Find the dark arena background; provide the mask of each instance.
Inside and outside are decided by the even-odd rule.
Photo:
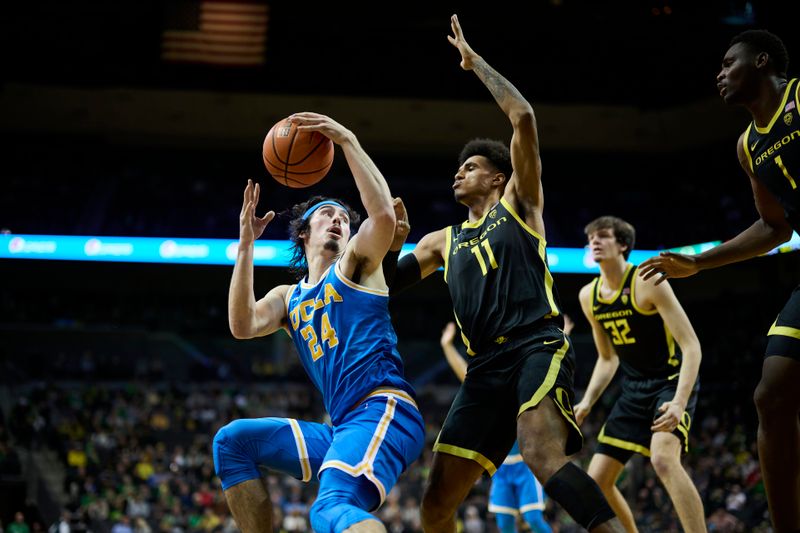
[[[217,429],[235,418],[277,416],[323,421],[326,413],[285,334],[241,342],[231,336],[227,322],[227,293],[233,262],[207,260],[209,246],[236,241],[242,192],[249,177],[263,185],[259,212],[282,211],[314,194],[337,195],[364,212],[340,149],[328,177],[310,189],[283,188],[266,173],[260,154],[264,134],[280,118],[304,110],[326,113],[352,130],[409,209],[412,244],[430,231],[466,219],[466,209],[453,200],[451,186],[461,145],[477,136],[509,140],[511,127],[475,74],[460,70],[458,52],[448,44],[449,16],[456,11],[470,45],[519,89],[535,108],[541,141],[547,239],[554,251],[584,253],[584,224],[601,215],[618,215],[637,227],[637,249],[649,252],[728,240],[757,219],[749,183],[737,162],[735,144],[750,119],[745,110],[723,105],[714,82],[730,38],[748,28],[767,28],[782,37],[791,55],[800,56],[800,43],[790,3],[734,0],[715,2],[582,2],[571,0],[484,3],[473,7],[418,2],[364,5],[214,0],[216,4],[258,6],[244,37],[225,48],[201,46],[208,1],[120,1],[28,2],[7,6],[3,24],[5,56],[0,97],[0,132],[3,148],[0,211],[0,531],[187,532],[237,531],[213,468],[210,443]],[[684,462],[702,497],[709,527],[716,531],[771,531],[756,444],[757,421],[752,395],[760,376],[767,330],[798,280],[797,235],[781,252],[671,282],[702,343],[701,391]],[[458,384],[441,353],[438,337],[453,314],[448,291],[438,273],[389,303],[408,377],[416,388],[428,431],[424,455],[404,474],[377,514],[392,532],[420,531],[419,506],[435,439]],[[619,484],[642,531],[679,531],[677,516],[647,460],[631,460]],[[564,311],[575,319],[576,395],[581,398],[597,355],[577,300],[578,290],[596,275],[596,266],[564,261],[552,266]],[[307,531],[316,485],[266,472],[278,531]],[[490,478],[477,483],[459,512],[460,527],[469,532],[497,531],[486,504]],[[587,442],[574,461],[586,468],[601,425],[618,392],[619,376],[582,426]],[[291,279],[283,266],[256,266],[256,295]],[[580,529],[549,499],[544,517],[556,532]],[[287,240],[287,218],[278,216],[261,239]],[[139,242],[155,246],[153,254],[138,251]],[[76,253],[59,255],[77,241]]]

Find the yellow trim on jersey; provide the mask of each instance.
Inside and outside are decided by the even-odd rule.
[[[447,284],[447,278],[449,262],[450,252],[452,237],[452,226],[448,226],[446,229],[445,240],[446,238],[445,247],[445,251],[443,259],[444,261],[444,280]]]
[[[351,288],[358,291],[378,296],[389,297],[389,289],[377,289],[364,286],[356,283],[348,279],[340,270],[340,263],[337,262],[334,270],[336,277],[346,285]]]
[[[786,326],[777,326],[777,319],[770,328],[767,334],[768,336],[773,335],[778,335],[790,337],[800,339],[800,330],[792,327]]]
[[[407,393],[399,389],[391,388],[380,388],[372,391],[356,404],[357,405],[361,403],[368,398],[376,396],[396,397],[396,398],[404,401],[412,405],[418,409],[418,407],[413,398]]]
[[[546,254],[546,242],[542,239],[540,239],[538,252],[544,267],[544,271],[545,291],[548,303],[550,306],[551,311],[544,316],[544,318],[551,318],[559,315],[560,313],[557,307],[554,299],[553,290],[554,281],[547,265]]]
[[[563,346],[554,353],[546,375],[542,383],[528,402],[526,402],[520,406],[517,416],[521,415],[525,411],[530,408],[536,407],[549,392],[555,383],[560,370],[561,362],[565,355],[569,347],[569,342],[565,336]]]
[[[524,505],[520,508],[519,512],[523,514],[529,511],[536,510],[545,510],[545,503],[541,502],[539,503],[533,503]],[[542,499],[541,490],[536,491],[539,492],[539,497],[541,501]]]
[[[545,241],[544,237],[537,232],[529,226],[527,224],[516,212],[509,202],[504,199],[506,198],[501,198],[500,202],[509,212],[516,220],[525,230],[536,238],[541,241]]]
[[[438,452],[445,453],[459,457],[472,460],[476,462],[486,470],[492,477],[496,472],[497,468],[494,464],[479,452],[452,445],[439,443],[437,437],[437,440],[433,447],[433,451]]]
[[[800,105],[800,83],[797,83],[795,86],[796,112],[797,110],[798,115],[800,115],[800,108],[797,108],[798,105]]]
[[[375,485],[380,495],[380,504],[382,504],[386,497],[386,490],[383,484],[377,478],[374,474],[373,467],[373,463],[380,447],[384,440],[390,424],[394,416],[397,399],[390,396],[387,402],[385,411],[378,423],[372,438],[362,459],[357,465],[353,466],[338,460],[329,460],[324,462],[319,469],[319,473],[328,468],[334,468],[355,477],[363,475]]]
[[[667,322],[663,322],[666,339],[667,347],[668,348],[669,360],[672,360],[675,355],[676,349],[675,350],[676,343],[675,345],[675,340],[668,327],[666,323]]]
[[[658,312],[657,308],[652,309],[647,311],[639,307],[636,301],[636,294],[635,290],[636,282],[636,275],[634,272],[633,277],[631,284],[631,294],[630,296],[633,308],[639,313],[646,316],[651,316],[657,314]],[[636,268],[638,271],[638,265]]]
[[[754,167],[751,153],[749,145],[749,137],[753,122],[751,122],[745,131],[743,139],[743,147],[748,160],[751,171],[754,173]]]
[[[514,508],[496,505],[489,502],[488,508],[488,512],[499,514],[505,514],[515,516],[515,517],[519,515],[519,511]]]
[[[782,99],[781,103],[766,128],[761,128],[753,121],[752,123],[758,133],[762,134],[766,134],[770,132],[772,127],[779,117],[784,113],[784,109],[787,101],[792,89],[792,85],[797,79],[791,79],[788,83]]]
[[[613,304],[617,299],[625,286],[625,281],[627,281],[628,275],[630,271],[633,266],[632,264],[628,264],[624,273],[619,287],[609,301],[602,298],[600,290],[601,285],[602,281],[602,275],[598,277],[598,282],[595,284],[597,301],[604,304]]]
[[[508,455],[502,464],[507,465],[517,464],[521,462],[524,460],[521,454],[515,454],[511,455]]]
[[[604,424],[597,438],[598,442],[610,445],[619,448],[639,453],[647,457],[650,457],[650,449],[639,444],[612,437],[605,436],[605,424]]]
[[[461,224],[462,228],[466,228],[473,229],[477,228],[484,223],[485,219],[492,210],[495,209],[497,204],[495,204],[485,212],[481,218],[476,221],[472,222],[468,220],[465,221]]]
[[[310,462],[303,434],[297,421],[293,419],[286,419],[288,420],[295,439],[299,460],[301,465],[302,481],[306,482],[310,481],[312,475]]]
[[[471,348],[469,340],[463,331],[459,318],[456,314],[454,308],[453,314],[460,332],[461,334],[462,340],[467,350],[468,355],[473,356],[477,354]]]

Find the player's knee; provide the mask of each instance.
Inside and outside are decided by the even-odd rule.
[[[429,485],[424,492],[420,508],[421,519],[424,525],[429,526],[442,523],[451,519],[455,514],[460,502],[455,501],[452,497],[448,497],[448,492],[434,489]]]
[[[677,468],[681,468],[679,456],[675,456],[674,454],[660,451],[654,451],[650,459],[654,470],[659,478],[664,478],[670,475]]]
[[[755,390],[754,395],[754,402],[761,419],[779,414],[797,413],[798,405],[799,400],[795,396],[795,390],[788,391],[783,387],[778,386],[774,381],[762,378]]]
[[[355,524],[369,520],[376,520],[369,513],[357,506],[354,498],[340,496],[317,498],[310,508],[310,520],[313,531],[324,533],[339,533],[344,531]]]
[[[222,483],[224,490],[240,482],[258,477],[258,471],[255,459],[241,451],[247,447],[241,446],[242,436],[241,432],[242,420],[236,420],[219,429],[215,435],[213,441],[212,452],[215,471]]]

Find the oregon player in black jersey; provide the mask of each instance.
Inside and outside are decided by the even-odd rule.
[[[735,37],[725,55],[717,78],[720,94],[727,104],[745,106],[754,120],[737,142],[737,152],[741,166],[750,178],[756,207],[760,217],[751,227],[719,246],[696,256],[687,256],[666,252],[643,263],[640,270],[645,279],[660,273],[664,279],[690,276],[700,271],[758,256],[787,241],[794,230],[800,230],[800,194],[797,188],[800,182],[800,91],[798,81],[787,78],[788,54],[779,37],[762,30],[749,30]],[[798,420],[800,410],[800,291],[796,288],[769,331],[761,379],[754,396],[759,418],[758,443],[760,460],[773,524],[777,532],[800,531],[800,427]]]
[[[430,233],[398,264],[392,289],[427,276],[443,266],[458,321],[472,357],[465,379],[455,399],[435,445],[432,469],[420,509],[425,532],[455,531],[455,512],[483,471],[493,474],[518,438],[522,456],[546,490],[578,523],[593,531],[623,531],[596,483],[566,458],[581,447],[582,439],[572,413],[572,373],[574,354],[561,328],[563,323],[545,252],[541,171],[536,121],[532,108],[517,89],[479,57],[465,41],[456,15],[452,17],[450,42],[460,51],[462,69],[473,71],[488,88],[514,128],[509,150],[502,142],[485,140],[470,141],[462,151],[453,187],[456,200],[469,208],[469,222]]]
[[[589,467],[589,474],[597,481],[612,507],[628,531],[637,531],[631,510],[615,484],[629,458],[636,452],[649,457],[656,472],[669,493],[685,532],[706,531],[704,511],[699,494],[681,464],[681,451],[688,451],[688,433],[695,406],[701,353],[699,342],[686,314],[668,284],[659,285],[636,276],[636,267],[626,262],[635,242],[635,230],[630,224],[616,217],[606,216],[594,220],[585,227],[592,257],[600,266],[601,275],[582,288],[579,295],[581,306],[591,325],[596,348],[599,356],[584,397],[575,407],[576,420],[581,423],[621,366],[624,376],[622,391],[598,437],[598,445]]]

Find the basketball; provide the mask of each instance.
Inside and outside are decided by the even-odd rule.
[[[267,134],[263,144],[263,160],[266,168],[273,178],[283,185],[294,188],[302,188],[311,186],[324,178],[332,165],[334,154],[334,147],[332,141],[320,133],[299,131],[296,124],[284,119],[274,125]]]

